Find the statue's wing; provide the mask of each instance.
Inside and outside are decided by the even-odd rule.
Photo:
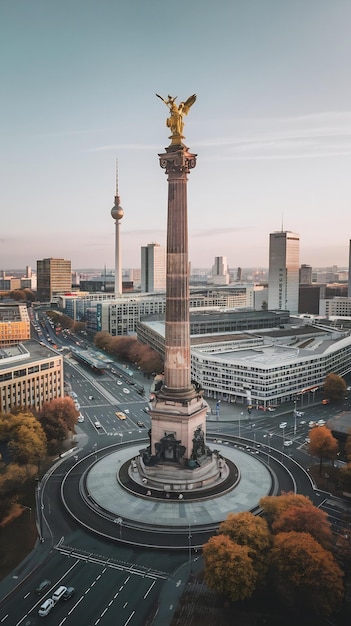
[[[188,112],[190,108],[194,103],[196,100],[196,94],[191,95],[186,101],[181,103],[180,108],[181,108],[181,112],[186,115]]]
[[[156,93],[157,98],[158,96],[167,106],[167,103],[165,99],[163,97]]]

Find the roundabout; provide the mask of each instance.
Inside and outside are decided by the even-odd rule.
[[[267,453],[232,438],[224,443],[209,437],[228,464],[230,477],[215,488],[210,488],[199,493],[163,493],[149,488],[147,484],[130,480],[130,467],[139,453],[143,440],[109,446],[83,458],[68,471],[62,483],[61,495],[64,506],[76,522],[92,532],[111,540],[145,547],[175,549],[201,546],[216,530],[229,513],[237,513],[242,511],[259,512],[259,500],[266,495],[276,495],[283,490],[294,490],[294,481],[288,470],[274,457],[269,458]],[[284,475],[283,487],[277,473]]]

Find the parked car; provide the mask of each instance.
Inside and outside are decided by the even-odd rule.
[[[142,421],[138,420],[137,423],[137,425],[141,428],[145,428],[145,425]]]
[[[98,428],[102,428],[102,425],[101,424],[97,419],[94,423],[95,427]]]
[[[316,426],[316,422],[314,421],[309,421],[308,425],[311,429],[312,428]]]
[[[48,599],[44,601],[42,605],[40,607],[38,612],[39,616],[43,617],[48,615],[49,613],[55,605],[55,603],[53,599],[52,598],[48,598]]]
[[[117,385],[122,385],[123,384],[122,381],[118,380],[117,383]]]
[[[144,407],[143,410],[145,413],[149,413],[149,408],[148,407]]]
[[[321,419],[319,421],[318,419],[317,425],[320,426],[324,426],[326,422],[324,421],[326,420]]]
[[[284,446],[287,447],[291,446],[293,443],[293,441],[291,440],[288,440],[284,441]]]
[[[127,394],[131,393],[130,392],[127,388],[123,388],[123,392]]]
[[[90,400],[94,400],[94,398],[91,394],[88,398]]]
[[[35,592],[36,594],[40,594],[44,592],[47,588],[51,586],[51,581],[48,579],[44,579],[44,580],[40,582],[38,586],[36,587]]]
[[[78,422],[80,423],[84,422],[85,419],[83,414],[81,412],[78,417]]]

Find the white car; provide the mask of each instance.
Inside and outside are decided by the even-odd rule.
[[[316,422],[314,421],[310,421],[308,424],[309,427],[312,428],[316,426]]]
[[[102,425],[101,424],[97,419],[94,423],[95,427],[98,428],[102,428]]]
[[[123,388],[123,392],[127,394],[131,393],[130,392],[127,388]]]
[[[319,421],[318,419],[317,425],[320,426],[324,426],[326,422],[324,421],[326,420],[321,419]]]
[[[287,424],[287,422],[283,422],[281,423],[280,423],[279,427],[282,429],[286,428]]]
[[[122,381],[118,380],[117,383],[117,385],[122,385],[123,384]]]
[[[305,414],[305,412],[303,411],[296,411],[296,416],[299,417],[303,417]]]
[[[285,442],[284,440],[284,445],[285,447],[289,447],[289,446],[293,445],[293,441],[291,440],[286,440]]]
[[[51,610],[55,605],[55,603],[53,599],[51,598],[46,599],[40,607],[38,612],[39,616],[43,617],[48,615]]]
[[[81,412],[80,415],[78,417],[78,423],[83,423],[85,419],[83,414]]]
[[[127,415],[128,414],[130,413],[129,409],[124,409],[124,411]]]

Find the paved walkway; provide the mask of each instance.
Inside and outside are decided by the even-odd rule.
[[[94,465],[87,476],[87,488],[90,495],[97,504],[117,517],[125,517],[137,523],[149,524],[155,526],[184,526],[200,524],[216,524],[224,520],[229,513],[251,510],[257,506],[259,499],[270,492],[272,484],[271,474],[268,469],[256,456],[233,447],[216,443],[216,447],[224,457],[229,459],[238,466],[240,473],[240,479],[237,485],[231,492],[204,500],[192,501],[162,500],[146,496],[145,490],[145,497],[132,495],[120,485],[117,479],[118,467],[139,454],[139,446],[123,448],[105,457]]]

